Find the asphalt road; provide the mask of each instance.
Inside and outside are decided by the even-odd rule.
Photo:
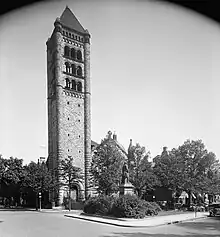
[[[220,217],[207,218],[191,222],[187,222],[179,224],[145,228],[130,228],[110,226],[105,224],[100,224],[82,220],[77,220],[72,218],[64,217],[64,213],[41,213],[33,211],[4,211],[0,210],[0,237],[66,237],[64,236],[73,237],[166,237],[164,236],[175,237],[191,236],[196,237],[220,237]]]

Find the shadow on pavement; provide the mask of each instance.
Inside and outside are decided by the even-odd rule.
[[[26,208],[0,208],[0,212],[11,211],[11,212],[16,211],[16,212],[19,211],[33,211],[31,212],[36,211],[36,209]]]
[[[131,233],[121,232],[114,232],[108,235],[104,235],[100,237],[169,237],[181,237],[185,236],[192,237],[220,237],[220,224],[220,217],[210,217],[205,220],[206,221],[198,222],[187,222],[178,224],[178,226],[182,228],[183,232],[178,234],[173,234],[169,233],[165,234],[157,233],[154,234],[150,233],[144,233],[140,231],[135,232]],[[195,233],[195,231],[199,231],[199,233]],[[215,233],[211,233],[213,230]],[[219,233],[217,233],[215,232],[219,232]]]
[[[89,218],[89,216],[93,217],[97,217],[103,219],[109,219],[114,220],[127,221],[120,218],[109,216],[104,216],[92,214],[82,213],[79,215],[84,216],[88,216]]]
[[[192,237],[219,237],[219,234],[197,234],[193,233],[183,234],[185,235],[181,234],[150,234],[138,232],[134,232],[136,233],[115,233],[111,235],[106,235],[101,237],[169,237],[167,236],[172,237],[181,237],[185,236]]]
[[[215,230],[220,231],[220,216],[216,217],[209,217],[202,222],[187,222],[179,224],[182,227],[189,229],[197,229],[205,231],[208,230]]]

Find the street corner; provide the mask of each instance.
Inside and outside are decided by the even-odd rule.
[[[66,217],[73,218],[80,220],[94,222],[102,224],[112,225],[120,227],[127,227],[140,228],[159,227],[157,226],[176,224],[184,222],[190,221],[207,218],[209,214],[205,213],[201,213],[196,216],[188,215],[182,215],[164,216],[150,217],[142,219],[138,219],[120,218],[114,218],[102,216],[92,215],[88,215],[84,213],[81,213],[77,214],[67,214],[63,215]]]

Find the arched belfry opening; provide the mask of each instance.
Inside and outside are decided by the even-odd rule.
[[[69,57],[70,55],[70,48],[67,46],[65,46],[64,49],[64,56],[65,56]]]

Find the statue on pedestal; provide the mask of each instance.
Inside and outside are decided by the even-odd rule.
[[[134,189],[133,185],[129,182],[129,173],[128,166],[126,162],[124,162],[122,169],[122,178],[121,183],[119,187],[120,195],[130,194],[134,194]]]
[[[128,167],[125,161],[124,164],[122,168],[122,182],[120,183],[124,184],[129,183],[129,172]]]

